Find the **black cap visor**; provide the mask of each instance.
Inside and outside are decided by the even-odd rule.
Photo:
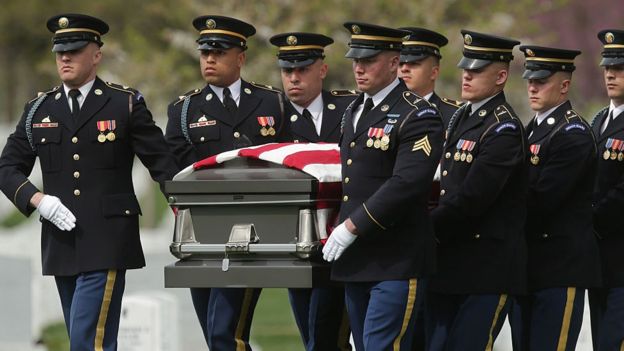
[[[288,60],[278,59],[278,66],[281,68],[295,68],[304,67],[312,64],[319,58],[313,57],[315,58],[310,58],[298,60]]]
[[[528,79],[526,80],[533,79],[535,80],[540,79],[544,79],[549,77],[555,73],[554,71],[547,70],[541,69],[543,70],[527,70],[529,69],[525,70],[522,76],[523,79]]]
[[[348,51],[345,56],[346,58],[357,59],[367,58],[372,57],[378,54],[384,50],[379,49],[365,48],[355,47],[351,47]]]
[[[421,53],[419,54],[401,54],[400,57],[400,63],[408,63],[420,61],[426,58],[428,55]]]
[[[609,66],[620,65],[624,64],[624,57],[603,57],[601,60],[599,65],[602,66]]]
[[[462,57],[462,58],[457,65],[457,67],[468,70],[476,70],[484,67],[492,63],[493,61],[481,59],[470,58],[466,57]]]
[[[53,45],[52,52],[61,52],[74,51],[82,48],[86,46],[90,41],[80,40],[82,41],[73,41],[56,43]]]

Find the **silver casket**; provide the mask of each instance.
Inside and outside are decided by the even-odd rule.
[[[173,241],[170,246],[170,252],[180,260],[165,267],[165,287],[282,287],[305,288],[328,285],[329,281],[329,265],[322,260],[320,253],[319,230],[316,218],[316,209],[318,182],[315,178],[300,171],[258,159],[239,158],[225,162],[216,168],[202,169],[167,182],[165,186],[170,205],[177,208]]]

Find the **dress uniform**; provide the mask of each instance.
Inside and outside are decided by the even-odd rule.
[[[168,108],[168,123],[165,137],[170,148],[178,158],[179,163],[183,167],[205,158],[228,150],[284,140],[287,134],[283,116],[285,108],[281,92],[271,87],[247,82],[239,78],[225,86],[216,86],[208,83],[204,88],[192,90],[170,104]],[[210,350],[250,350],[249,336],[253,312],[260,293],[261,289],[191,288],[193,303]],[[201,33],[197,41],[202,52],[221,51],[233,49],[246,50],[246,39],[256,33],[252,25],[236,19],[222,16],[200,16],[193,21],[193,25]],[[240,77],[240,67],[227,67]]]
[[[441,47],[445,46],[448,42],[447,38],[441,34],[424,28],[414,27],[403,27],[398,29],[406,30],[410,32],[409,36],[405,38],[401,52],[400,59],[401,64],[406,64],[417,62],[429,57],[434,57],[439,61],[442,57],[440,51]],[[432,90],[426,93],[421,93],[424,98],[437,107],[441,114],[445,130],[454,112],[463,104],[463,102],[440,97]]]
[[[620,221],[621,210],[624,206],[624,119],[624,107],[621,103],[624,96],[611,96],[611,104],[597,113],[591,124],[596,138],[598,150],[598,160],[593,198],[594,227],[598,238],[602,264],[603,289],[590,289],[589,296],[592,326],[592,337],[595,350],[618,350],[624,348],[624,272],[622,268],[624,264],[624,238],[622,234],[623,228]],[[624,30],[602,30],[597,37],[604,45],[601,64],[605,70],[605,84],[622,84],[622,71],[624,67]]]
[[[270,42],[279,48],[277,56],[282,75],[286,97],[288,97],[288,84],[298,88],[300,93],[311,98],[316,94],[307,106],[302,106],[291,100],[286,105],[290,136],[294,142],[319,142],[338,143],[340,136],[340,125],[343,113],[356,96],[354,92],[336,90],[329,92],[322,89],[322,76],[312,76],[316,71],[298,73],[297,70],[315,70],[311,66],[324,58],[324,48],[334,40],[321,34],[293,32],[278,34],[270,38]],[[298,288],[289,288],[289,298],[295,319],[307,351],[352,350],[349,341],[350,329],[344,303],[344,289],[341,285],[332,287]]]
[[[422,293],[417,280],[433,271],[435,258],[433,232],[427,209],[427,201],[433,175],[440,156],[443,136],[442,124],[438,110],[426,101],[407,89],[406,85],[396,78],[396,70],[390,77],[390,82],[378,90],[361,93],[344,113],[343,134],[340,143],[343,180],[343,201],[340,212],[340,224],[332,233],[323,250],[325,259],[333,260],[336,253],[339,257],[332,265],[332,279],[345,282],[346,302],[356,350],[410,350],[415,316]],[[359,78],[359,71],[376,64],[388,65],[388,59],[398,68],[398,58],[402,38],[407,32],[364,23],[349,22],[344,24],[351,34],[350,48],[345,57],[353,59],[356,82],[368,83],[376,79],[372,74]],[[346,245],[339,231],[349,220],[353,223],[357,231],[357,239]],[[388,52],[396,52],[396,56],[388,56]],[[381,76],[384,72],[378,71],[375,75]]]
[[[43,274],[55,276],[72,350],[116,350],[121,301],[125,283],[125,270],[144,267],[145,263],[139,236],[139,216],[141,212],[134,190],[132,179],[132,168],[135,154],[149,170],[153,179],[162,184],[177,172],[175,160],[167,148],[161,130],[156,126],[141,94],[130,88],[104,82],[95,76],[95,68],[89,67],[95,79],[86,82],[77,89],[70,89],[66,83],[43,93],[26,104],[22,117],[7,142],[0,158],[0,188],[22,213],[29,216],[35,209],[29,202],[40,190],[27,179],[38,157],[41,164],[45,194],[59,198],[58,206],[63,206],[74,215],[75,227],[67,232],[50,220],[42,219],[42,250]],[[108,25],[97,18],[79,14],[66,14],[52,17],[47,23],[48,29],[54,33],[53,50],[57,56],[57,61],[89,54],[94,45],[103,46],[101,38],[108,30]],[[63,65],[78,69],[80,63],[63,60]],[[40,207],[40,214],[45,217]]]
[[[508,294],[521,293],[525,288],[526,249],[524,241],[524,228],[526,208],[527,168],[525,157],[526,140],[522,124],[504,97],[504,79],[498,93],[475,100],[459,109],[449,124],[441,165],[440,203],[431,213],[438,242],[438,271],[429,281],[426,312],[428,341],[428,350],[491,350],[492,345],[504,321],[508,304]],[[462,30],[464,37],[463,57],[457,66],[464,69],[463,86],[475,88],[475,79],[467,80],[470,75],[482,74],[501,65],[495,62],[507,63],[513,59],[512,48],[520,42],[496,36]],[[494,82],[480,88],[486,92],[495,91]],[[470,92],[463,87],[462,96]]]
[[[566,93],[554,96],[540,81],[559,83],[551,89],[561,90],[559,76],[552,77],[559,71],[572,73],[575,69],[574,59],[581,51],[531,46],[520,46],[526,57],[524,78],[536,85],[536,96],[545,100],[543,107],[527,126],[529,167],[529,188],[527,202],[526,236],[528,247],[528,295],[517,297],[517,302],[510,314],[515,350],[575,350],[583,318],[585,289],[598,286],[600,280],[600,264],[597,244],[593,231],[591,201],[595,177],[596,149],[594,138],[589,125],[573,110]],[[551,102],[547,100],[552,96],[556,98]],[[529,84],[529,96],[533,92]]]

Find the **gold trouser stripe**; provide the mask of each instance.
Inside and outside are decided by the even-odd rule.
[[[507,298],[507,294],[501,294],[497,308],[495,312],[492,324],[490,328],[489,335],[488,343],[485,350],[488,351],[492,351],[493,347],[494,339],[493,333],[499,318],[500,314],[506,303]]]
[[[576,288],[570,286],[567,290],[567,297],[560,334],[557,351],[565,351],[566,349],[570,325],[574,304],[575,297],[576,293]]]
[[[622,343],[620,347],[620,351],[624,351],[624,341],[622,341]]]
[[[348,315],[346,307],[343,310],[341,323],[339,329],[338,340],[338,346],[339,350],[344,351],[350,351],[351,349],[349,341],[350,337],[350,327]]]
[[[103,342],[105,334],[105,326],[115,283],[117,271],[115,270],[109,270],[107,275],[107,279],[101,307],[97,325],[96,330],[95,340],[94,347],[95,351],[103,351]]]
[[[249,308],[250,306],[253,293],[253,289],[245,288],[245,292],[237,326],[235,334],[236,351],[246,351],[244,340],[242,338],[243,334],[246,324],[247,316],[249,312]]]
[[[18,193],[25,184],[29,183],[29,180],[25,180],[16,190],[13,199],[13,203],[16,204],[17,200],[17,195]]]
[[[402,326],[400,332],[398,336],[394,341],[393,346],[393,351],[401,351],[401,340],[405,333],[410,322],[410,320],[415,303],[416,299],[417,287],[417,278],[413,278],[409,280],[409,289],[407,303]]]

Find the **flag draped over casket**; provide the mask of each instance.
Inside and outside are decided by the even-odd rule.
[[[340,202],[341,190],[341,167],[339,145],[332,143],[273,143],[232,150],[215,155],[194,163],[177,174],[174,180],[200,169],[214,167],[226,161],[242,157],[264,160],[299,170],[317,179],[319,183],[316,201],[316,210],[317,226],[321,241],[325,241],[337,216]]]

